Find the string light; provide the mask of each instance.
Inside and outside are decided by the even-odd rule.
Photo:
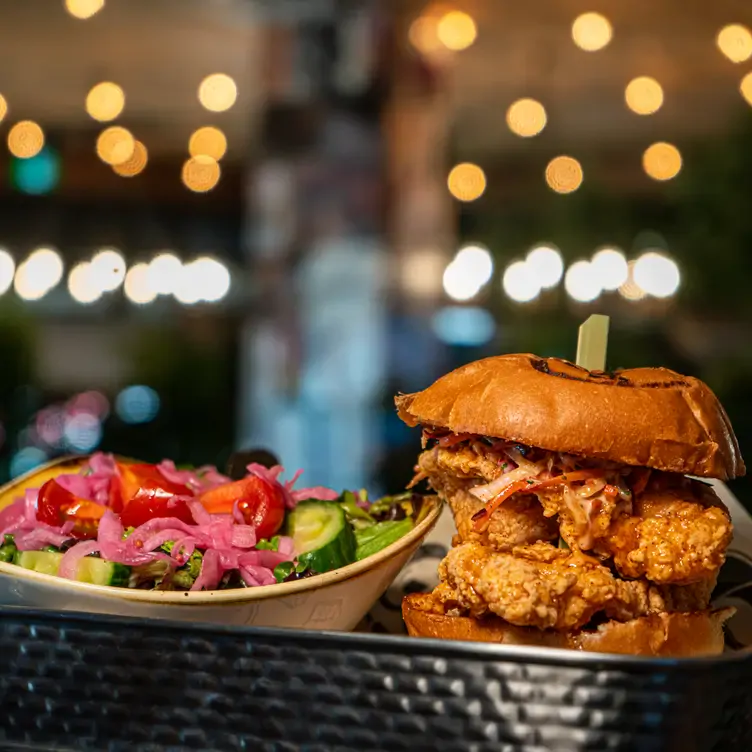
[[[141,173],[147,165],[148,161],[148,153],[147,149],[143,143],[135,140],[133,153],[131,158],[121,164],[112,165],[114,172],[123,177],[133,177]]]
[[[428,14],[424,14],[415,19],[411,25],[408,34],[408,38],[415,49],[425,55],[432,55],[440,51],[443,46],[438,36],[438,24],[439,20],[436,16]]]
[[[548,244],[541,244],[532,248],[528,253],[525,260],[527,266],[534,274],[541,288],[548,289],[556,286],[561,279],[563,272],[563,260],[559,249],[552,245]]]
[[[529,138],[537,135],[543,130],[547,123],[547,117],[545,109],[541,103],[533,99],[523,98],[513,103],[507,111],[506,120],[508,126],[512,132],[519,136]]]
[[[541,293],[541,284],[532,266],[525,261],[515,261],[508,266],[504,273],[502,280],[502,287],[507,296],[515,302],[522,303],[533,302]]]
[[[585,303],[591,302],[597,299],[601,294],[603,289],[595,269],[591,263],[585,260],[580,260],[572,264],[567,270],[564,283],[566,291],[572,299],[578,302]]]
[[[120,126],[113,126],[106,129],[99,135],[96,146],[96,150],[98,155],[102,161],[110,165],[119,165],[128,162],[133,157],[135,149],[135,140],[132,134],[126,129]]]
[[[27,300],[38,300],[45,296],[50,290],[57,286],[63,276],[63,263],[59,253],[49,248],[39,248],[29,255],[27,259],[17,268],[14,281],[14,287],[20,298]]]
[[[76,265],[71,271],[68,278],[68,289],[71,297],[78,302],[85,305],[92,304],[101,298],[102,294],[102,290],[97,284],[92,269],[92,265],[88,262],[83,262]]]
[[[85,104],[87,113],[94,119],[101,122],[106,122],[116,119],[123,111],[125,104],[125,95],[123,89],[118,85],[110,81],[99,83],[92,88],[87,95]]]
[[[103,249],[96,254],[93,258],[90,265],[90,272],[93,280],[97,287],[102,291],[107,292],[115,290],[123,283],[126,272],[126,264],[122,255],[113,249]]]
[[[745,100],[752,106],[752,73],[748,73],[742,80],[740,86],[740,91]]]
[[[199,100],[203,107],[212,112],[222,112],[228,110],[235,104],[237,97],[237,86],[233,78],[226,74],[220,73],[216,73],[208,76],[202,81],[199,87],[198,94]]]
[[[485,191],[487,183],[484,171],[477,165],[470,163],[462,163],[457,165],[450,171],[447,182],[449,191],[457,200],[465,202],[470,202],[478,199]]]
[[[665,298],[670,297],[676,293],[680,285],[681,277],[678,266],[674,260],[654,251],[648,251],[638,258],[633,268],[634,283],[647,293],[658,298]]]
[[[625,92],[625,97],[626,103],[630,110],[640,115],[649,115],[653,114],[659,110],[663,104],[664,98],[663,88],[654,78],[643,76],[633,79],[627,86]]]
[[[36,123],[29,120],[16,123],[10,130],[8,137],[8,148],[12,155],[21,159],[27,159],[35,156],[44,148],[45,138],[44,133],[41,127]]]
[[[8,110],[8,106],[6,98],[0,93],[0,122],[6,117]]]
[[[12,256],[6,251],[0,248],[0,295],[5,293],[12,286],[15,272],[15,263]]]
[[[182,171],[182,180],[186,187],[195,192],[207,192],[216,186],[220,178],[221,173],[219,165],[215,159],[205,155],[200,155],[192,157],[184,163]]]
[[[459,51],[469,48],[475,41],[477,37],[477,27],[472,17],[461,11],[450,11],[439,20],[436,31],[439,40],[448,50]]]
[[[205,155],[219,162],[225,154],[227,149],[227,140],[225,134],[219,129],[211,126],[207,126],[198,129],[192,135],[189,142],[189,153],[194,157]]]
[[[681,154],[677,148],[671,144],[663,142],[658,142],[647,148],[643,155],[643,167],[648,176],[657,181],[666,181],[675,178],[682,168],[682,159]]]
[[[574,158],[567,156],[559,156],[550,161],[545,170],[545,178],[549,187],[556,192],[562,194],[566,194],[574,192],[581,186],[583,179],[583,171],[579,162]]]
[[[150,285],[149,278],[149,268],[147,264],[143,263],[138,263],[131,267],[126,274],[124,285],[124,291],[127,298],[132,302],[139,305],[144,305],[150,303],[156,299],[157,294]]]
[[[105,4],[105,0],[65,0],[65,7],[69,14],[74,17],[83,20],[90,18],[101,10]]]
[[[747,61],[752,55],[752,33],[747,27],[740,24],[732,24],[725,27],[718,33],[717,40],[717,44],[721,52],[731,61],[735,63],[739,63]]]
[[[584,51],[598,51],[608,45],[612,38],[613,34],[612,26],[606,17],[598,13],[590,12],[580,15],[574,22],[572,28],[572,37],[575,44]]]

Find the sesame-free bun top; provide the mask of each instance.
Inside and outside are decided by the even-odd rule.
[[[511,354],[478,360],[452,371],[421,392],[397,396],[395,400],[400,418],[411,426],[419,425],[498,438],[548,450],[685,474],[728,480],[745,474],[745,467],[730,421],[712,390],[700,380],[662,368],[636,368],[609,373],[591,372],[562,359],[538,357],[530,354]]]

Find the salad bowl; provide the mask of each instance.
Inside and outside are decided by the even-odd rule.
[[[57,611],[68,611],[229,625],[345,631],[352,630],[387,589],[436,523],[441,513],[441,504],[436,497],[421,497],[420,510],[411,529],[392,543],[363,558],[316,575],[271,584],[227,589],[174,590],[144,589],[96,584],[96,580],[80,581],[20,566],[16,563],[0,561],[0,606],[16,606]],[[0,513],[25,495],[28,489],[36,489],[63,473],[75,473],[82,465],[82,458],[63,458],[18,478],[0,490]]]

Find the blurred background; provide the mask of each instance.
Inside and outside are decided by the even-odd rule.
[[[0,481],[62,454],[103,449],[154,461],[169,456],[179,464],[224,464],[234,448],[267,447],[311,483],[396,492],[409,480],[419,438],[393,414],[394,392],[419,389],[457,365],[492,353],[523,351],[574,358],[578,323],[595,311],[612,316],[609,368],[662,364],[706,379],[726,406],[744,449],[752,458],[752,294],[752,8],[740,0],[633,0],[629,4],[571,1],[458,0],[448,3],[391,0],[0,0]],[[742,480],[734,490],[752,500]]]

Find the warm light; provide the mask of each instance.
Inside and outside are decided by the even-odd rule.
[[[677,176],[682,167],[682,158],[678,149],[671,144],[663,142],[659,142],[652,145],[644,152],[643,159],[643,167],[648,176],[658,181],[666,181],[672,179]]]
[[[10,130],[7,141],[9,150],[13,156],[24,159],[36,156],[44,147],[45,139],[43,130],[36,122],[26,120],[15,124]]]
[[[215,259],[208,257],[201,257],[190,263],[183,266],[177,280],[174,295],[177,300],[186,305],[191,305],[202,301],[211,302],[216,302],[224,298],[229,292],[231,281],[229,272],[225,265]]]
[[[634,282],[634,271],[635,261],[630,261],[628,264],[628,277],[626,282],[620,286],[618,292],[624,298],[630,301],[638,301],[644,298],[646,295],[645,291],[638,285]]]
[[[189,142],[189,154],[194,157],[204,155],[218,161],[225,155],[227,148],[227,140],[223,132],[217,128],[208,126],[197,129],[192,135]]]
[[[113,249],[103,249],[96,254],[93,258],[90,265],[90,272],[93,280],[97,287],[106,292],[115,290],[123,283],[126,272],[126,264],[122,255]]]
[[[451,171],[448,177],[448,187],[451,194],[458,200],[465,202],[470,202],[479,198],[484,192],[486,188],[486,177],[482,169],[477,165],[470,163],[462,163],[455,166]]]
[[[717,44],[722,53],[730,60],[735,63],[739,63],[747,61],[752,55],[752,34],[747,27],[739,24],[733,24],[725,27],[720,31],[717,37]]]
[[[502,287],[509,298],[516,302],[521,303],[531,302],[537,298],[541,291],[541,284],[533,268],[524,261],[517,261],[510,264],[505,271],[502,280]]]
[[[557,248],[551,245],[545,244],[541,244],[531,249],[526,256],[525,262],[529,269],[531,269],[542,288],[552,288],[558,284],[563,274],[563,260],[561,254]]]
[[[105,0],[65,0],[65,6],[68,13],[76,18],[84,20],[90,18],[102,9],[105,4]]]
[[[681,281],[679,268],[673,260],[655,251],[649,251],[641,256],[635,263],[633,271],[634,281],[645,292],[655,297],[666,298],[675,294],[679,287]]]
[[[537,135],[545,128],[547,121],[547,117],[545,109],[542,104],[533,99],[527,98],[523,98],[513,103],[507,111],[506,120],[508,126],[512,132],[521,137],[532,137]]]
[[[132,134],[125,128],[118,126],[112,126],[102,131],[97,140],[96,149],[98,155],[103,162],[112,165],[121,165],[131,160],[134,155],[135,149],[135,140]]]
[[[182,271],[183,265],[179,258],[173,254],[169,253],[161,253],[154,257],[148,267],[148,271],[147,280],[150,288],[158,295],[167,295],[172,294],[175,290],[179,280]]]
[[[148,162],[148,152],[145,146],[142,142],[136,140],[134,143],[134,149],[131,158],[120,164],[112,165],[114,172],[123,177],[132,177],[141,173],[145,168]]]
[[[206,77],[201,83],[199,88],[198,95],[200,103],[208,110],[215,112],[222,112],[231,108],[237,100],[237,87],[235,82],[230,76],[221,73],[217,73]]]
[[[124,291],[126,296],[131,302],[142,305],[150,303],[156,299],[157,294],[152,288],[149,283],[149,266],[143,263],[139,263],[130,268],[126,275],[124,285]]]
[[[0,95],[0,122],[4,119],[7,114],[8,110],[7,100],[5,98],[1,93]]]
[[[90,304],[95,302],[101,298],[103,292],[100,286],[96,283],[95,276],[92,272],[92,264],[88,262],[84,262],[76,265],[71,271],[68,278],[68,289],[71,296],[78,302],[82,304]]]
[[[612,26],[606,17],[598,13],[590,12],[580,15],[574,22],[572,28],[572,38],[577,46],[586,51],[597,51],[608,45],[612,38],[613,34]]]
[[[11,255],[6,250],[0,250],[0,295],[6,293],[13,283],[15,268],[15,263]]]
[[[565,288],[570,297],[576,301],[584,303],[591,302],[597,299],[603,290],[594,267],[590,262],[582,260],[574,263],[568,268],[565,277]]]
[[[182,170],[182,180],[186,187],[195,192],[206,192],[215,187],[219,180],[221,172],[217,161],[206,155],[202,155],[189,158],[185,163]]]
[[[454,261],[446,266],[443,276],[443,285],[445,293],[454,300],[462,302],[470,300],[479,293],[482,285],[478,283],[476,276],[469,270],[457,264]]]
[[[742,80],[740,86],[740,90],[743,96],[748,103],[748,104],[752,105],[752,73],[748,73]]]
[[[627,106],[635,113],[641,115],[648,115],[653,114],[659,110],[663,104],[664,98],[663,90],[660,84],[653,78],[643,76],[633,79],[627,86],[625,92],[625,98]]]
[[[556,192],[562,194],[567,194],[576,191],[582,183],[583,179],[583,172],[580,163],[574,158],[567,156],[560,156],[555,158],[547,165],[545,173],[545,178],[549,187]]]
[[[94,86],[89,92],[86,99],[86,109],[89,115],[94,119],[101,122],[111,121],[118,117],[123,111],[125,104],[125,96],[122,88],[116,84],[111,82],[103,82]]]
[[[47,248],[40,248],[35,251],[17,268],[14,281],[15,290],[20,297],[26,300],[36,300],[40,299],[59,283],[63,274],[63,263],[59,254],[54,250]]]
[[[422,15],[414,20],[410,27],[408,36],[411,43],[418,51],[425,55],[430,55],[435,53],[442,49],[442,44],[438,36],[438,23],[439,19],[432,15]]]
[[[452,11],[447,13],[440,19],[436,30],[439,41],[447,48],[453,51],[461,51],[471,46],[477,38],[477,27],[472,17],[461,11]]]
[[[620,250],[613,248],[607,247],[599,250],[594,254],[591,263],[601,287],[605,290],[613,291],[617,289],[627,282],[629,273],[628,265],[624,255]]]
[[[488,249],[479,245],[468,245],[461,248],[456,255],[453,263],[464,270],[475,278],[480,287],[488,283],[493,273],[494,266],[492,257]]]

